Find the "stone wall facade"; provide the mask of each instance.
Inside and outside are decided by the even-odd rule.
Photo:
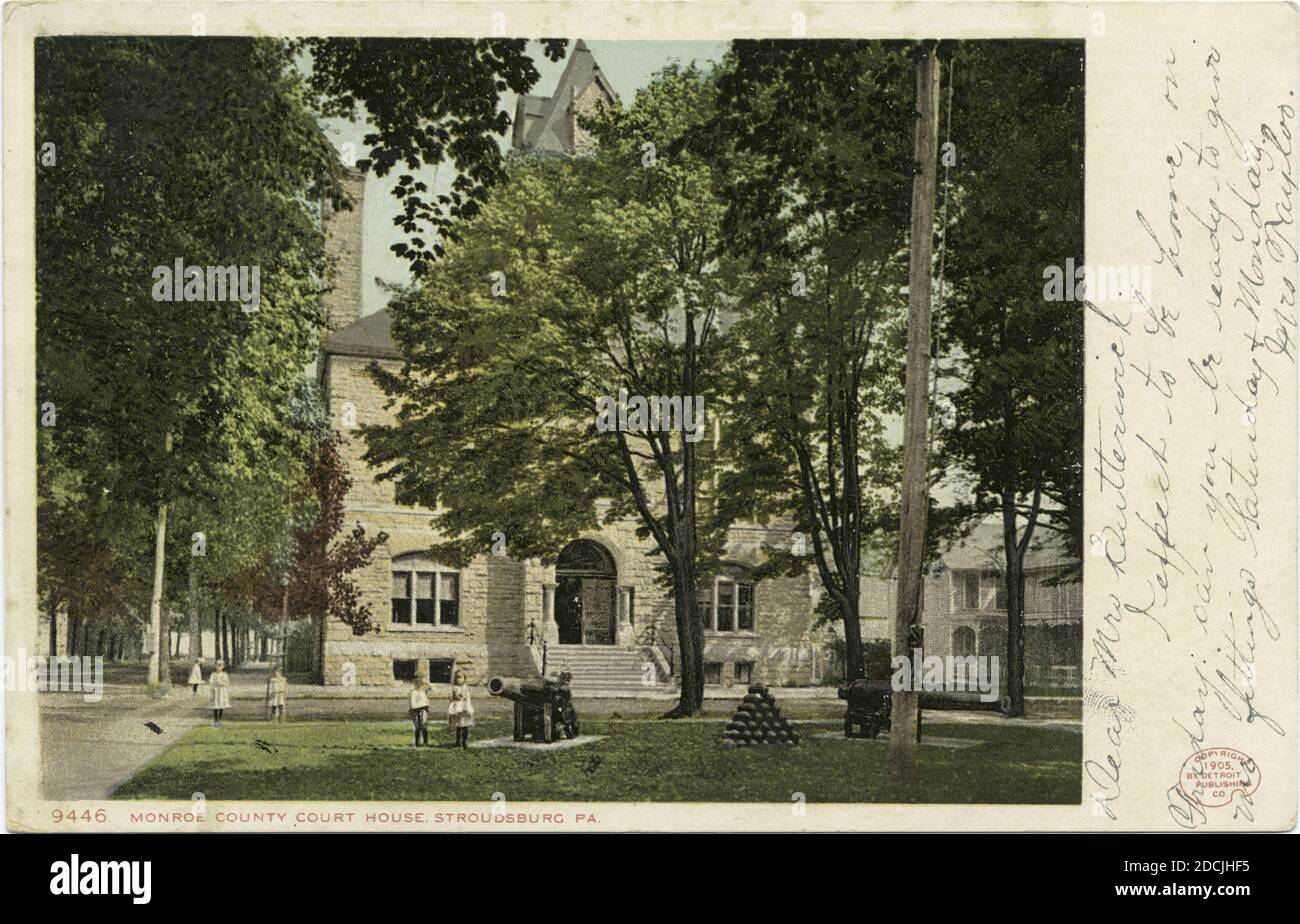
[[[417,661],[420,673],[427,676],[431,660],[450,660],[476,684],[498,674],[536,676],[539,668],[539,642],[546,624],[545,593],[557,583],[555,565],[484,554],[459,572],[425,557],[435,538],[431,511],[397,504],[393,483],[379,480],[363,458],[366,447],[360,428],[390,421],[385,395],[368,370],[373,362],[395,370],[398,360],[326,354],[321,378],[333,427],[342,434],[340,452],[353,482],[347,504],[347,527],[359,522],[370,535],[387,534],[369,566],[351,575],[380,626],[379,633],[357,636],[343,623],[331,620],[325,627],[324,676],[326,684],[395,684],[394,661]],[[819,681],[824,637],[811,631],[818,584],[814,574],[792,578],[768,578],[754,585],[754,624],[752,630],[705,631],[705,659],[710,680],[727,687],[757,680],[773,684],[807,684]],[[627,627],[615,641],[620,647],[642,649],[667,675],[675,668],[677,655],[674,602],[667,588],[659,584],[653,540],[637,537],[638,520],[617,521],[593,533],[572,538],[594,540],[613,558],[617,587],[631,590]],[[407,626],[391,621],[391,594],[394,564],[415,561],[417,569],[457,575],[459,612],[456,626]],[[788,527],[743,525],[732,528],[724,556],[733,575],[762,562],[764,544],[789,546]]]

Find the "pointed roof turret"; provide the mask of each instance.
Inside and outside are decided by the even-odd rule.
[[[586,97],[594,84],[599,102],[609,105],[619,105],[619,98],[612,85],[602,71],[584,40],[577,39],[553,94],[549,97],[521,96],[517,102],[512,143],[517,150],[534,150],[573,155],[577,149],[575,105]]]

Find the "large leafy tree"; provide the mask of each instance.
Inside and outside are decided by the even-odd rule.
[[[218,478],[198,484],[197,490],[177,501],[175,541],[169,544],[169,598],[186,598],[189,618],[190,656],[198,656],[202,610],[248,613],[250,625],[258,611],[251,604],[254,577],[260,580],[268,571],[268,562],[280,563],[279,572],[284,570],[293,526],[310,520],[317,511],[308,484],[320,441],[328,431],[314,383],[301,378],[291,399],[279,412],[287,426],[280,448],[284,455],[273,460],[277,477],[262,477],[262,472],[234,466],[217,471]]]
[[[324,273],[323,241],[313,211],[338,163],[307,105],[307,95],[285,44],[264,39],[46,38],[36,42],[36,135],[57,145],[57,165],[42,167],[37,184],[38,397],[58,407],[57,441],[69,467],[111,478],[106,497],[121,510],[150,510],[154,543],[151,615],[159,633],[155,679],[166,682],[166,625],[162,617],[168,549],[168,517],[179,503],[221,494],[213,488],[224,479],[254,477],[288,486],[298,479],[291,461],[299,456],[283,412],[316,345],[322,308],[315,283]],[[190,265],[260,267],[261,299],[255,312],[232,301],[155,301],[153,269],[179,259]]]
[[[710,454],[680,431],[602,430],[597,426],[598,400],[624,389],[631,395],[703,396],[716,394],[721,314],[737,297],[736,261],[717,256],[723,211],[712,166],[681,141],[712,112],[714,86],[695,69],[672,68],[660,74],[627,111],[608,111],[591,125],[600,145],[590,158],[520,162],[417,292],[398,303],[393,330],[407,363],[403,374],[378,376],[398,407],[395,425],[369,429],[369,459],[396,481],[400,499],[437,509],[438,554],[458,564],[488,549],[494,532],[505,532],[511,555],[552,559],[567,540],[604,522],[634,515],[654,544],[673,597],[680,653],[681,697],[673,715],[694,714],[703,706],[703,637],[695,606],[699,569],[716,557],[722,530],[702,528],[697,510]]]
[[[359,522],[347,529],[345,504],[352,482],[338,450],[342,435],[331,431],[320,436],[316,460],[300,493],[304,514],[299,517],[284,545],[271,549],[266,559],[228,582],[232,595],[242,593],[252,608],[266,620],[311,620],[318,631],[317,669],[323,664],[324,624],[331,619],[349,626],[356,635],[378,630],[369,605],[363,602],[351,573],[368,565],[376,548],[387,540],[383,532],[370,536]]]
[[[421,277],[444,253],[447,240],[454,239],[459,222],[478,214],[492,186],[505,177],[505,164],[498,140],[510,126],[510,115],[499,105],[503,92],[526,94],[540,77],[524,39],[312,37],[299,40],[294,47],[310,54],[309,82],[325,113],[356,119],[364,114],[374,129],[362,139],[369,149],[356,165],[383,177],[402,167],[394,193],[403,203],[393,222],[405,232],[406,240],[393,245],[393,250],[410,261],[413,274]],[[448,190],[434,191],[413,175],[419,168],[450,162],[456,171]],[[552,61],[562,58],[568,41],[562,39],[543,40],[543,54]]]
[[[906,44],[854,41],[736,41],[724,68],[714,138],[732,162],[727,192],[728,246],[751,264],[756,279],[737,318],[727,386],[735,444],[743,448],[725,478],[723,520],[750,513],[794,518],[795,542],[771,552],[769,569],[800,570],[813,565],[845,635],[848,679],[864,676],[859,606],[864,555],[885,545],[896,523],[897,450],[885,436],[889,414],[898,414],[911,167],[911,67]]]
[[[140,617],[148,603],[142,596],[146,562],[140,554],[148,539],[147,528],[141,530],[140,510],[124,507],[109,496],[103,471],[85,471],[69,466],[57,436],[57,411],[40,430],[37,445],[40,478],[37,483],[38,591],[49,616],[49,652],[58,652],[58,621],[60,614],[68,615],[69,651],[73,650],[75,630],[93,623],[100,628],[141,630]]]
[[[952,295],[943,308],[942,335],[959,385],[953,394],[957,425],[944,431],[940,449],[972,479],[971,494],[961,508],[973,522],[994,515],[1001,524],[1008,621],[1007,678],[1012,715],[1024,710],[1024,556],[1041,530],[1059,533],[1077,556],[1081,526],[1083,314],[1078,303],[1045,300],[1043,269],[1083,261],[1083,67],[1081,42],[995,42],[965,43],[952,60],[956,77],[952,124],[959,166],[954,173],[960,204],[947,242],[947,277]]]
[[[330,176],[338,164],[314,121],[318,115],[366,115],[374,125],[362,165],[380,174],[450,161],[457,173],[450,189],[435,196],[408,175],[397,184],[403,211],[394,219],[410,240],[394,247],[421,273],[504,173],[499,139],[510,123],[499,103],[502,91],[527,92],[539,76],[523,39],[308,39],[299,41],[104,39],[38,41],[37,121],[44,165],[38,186],[39,393],[58,419],[41,443],[41,590],[52,611],[72,606],[87,616],[112,611],[142,612],[133,590],[153,572],[152,612],[161,624],[165,596],[188,596],[193,645],[200,599],[236,591],[230,579],[279,552],[290,558],[295,490],[312,464],[317,444],[285,425],[287,397],[313,344],[318,319],[313,285],[324,269],[312,212],[321,195],[339,198]],[[194,264],[259,263],[264,268],[262,316],[241,317],[227,304],[151,304],[143,280],[177,255]],[[561,57],[566,41],[546,40],[544,54]],[[196,534],[206,536],[206,554],[193,554]]]

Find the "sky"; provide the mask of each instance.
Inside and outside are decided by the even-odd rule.
[[[383,308],[388,296],[375,278],[403,285],[411,280],[406,259],[394,255],[389,248],[405,236],[391,221],[400,211],[400,202],[391,193],[400,170],[395,169],[385,178],[367,175],[364,197],[362,271],[362,316]],[[689,42],[590,40],[586,41],[596,61],[625,105],[632,103],[637,91],[648,84],[653,74],[674,61],[685,64],[695,61],[703,66],[720,61],[727,50],[727,42]],[[342,119],[329,119],[322,124],[345,160],[367,155],[361,140],[371,127],[363,122],[352,123]],[[541,76],[531,92],[543,96],[550,96],[568,59],[553,63],[543,56],[541,43],[530,42],[529,51]],[[452,165],[444,164],[437,170],[429,167],[416,173],[434,190],[446,189],[454,175]],[[502,107],[513,116],[517,95],[508,92],[502,96]],[[509,133],[499,140],[504,150],[509,144]]]

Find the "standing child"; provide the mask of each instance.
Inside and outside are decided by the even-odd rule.
[[[412,683],[412,688],[409,695],[409,716],[413,724],[414,736],[414,747],[418,748],[421,744],[428,745],[428,731],[426,722],[429,705],[425,682],[417,676]]]
[[[197,687],[203,683],[201,664],[201,660],[196,659],[193,663],[189,676],[188,681],[192,688],[192,697],[197,695]]]
[[[215,726],[220,727],[224,711],[229,707],[229,693],[230,679],[225,670],[224,661],[218,660],[209,678],[209,683],[211,691],[211,705],[213,712]]]
[[[268,705],[272,721],[284,722],[287,690],[287,682],[281,669],[277,667],[274,671],[269,687],[268,696]]]
[[[467,678],[463,671],[457,670],[454,674],[448,709],[449,724],[456,732],[455,745],[466,750],[468,746],[469,730],[474,724],[474,711],[467,684]]]

